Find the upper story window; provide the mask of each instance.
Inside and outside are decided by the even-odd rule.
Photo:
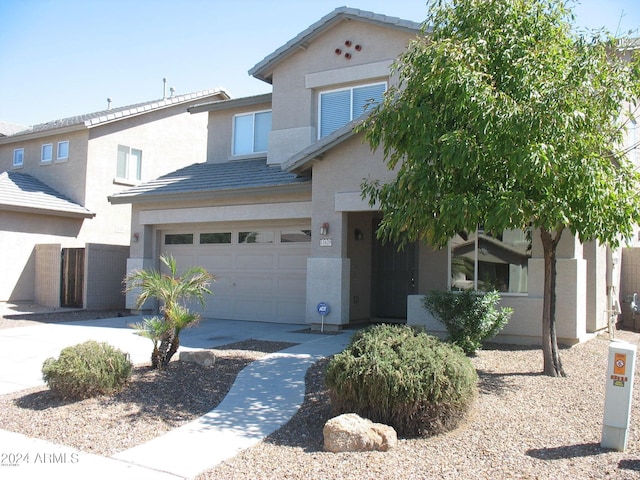
[[[499,235],[492,235],[481,230],[472,233],[460,232],[450,241],[450,286],[452,290],[469,290],[490,291],[495,290],[506,293],[526,293],[528,288],[528,261],[531,256],[531,235],[529,231],[515,230],[505,230]]]
[[[56,160],[58,161],[67,160],[69,156],[69,141],[61,141],[57,143],[57,155]]]
[[[117,154],[116,177],[119,179],[123,179],[131,181],[137,181],[141,180],[141,172],[142,150],[131,148],[127,146],[118,145]]]
[[[369,105],[380,103],[386,90],[386,84],[385,82],[336,90],[319,93],[319,138],[323,138],[344,125],[363,114]]]
[[[49,143],[50,144],[43,144],[41,147],[41,163],[49,163],[52,161],[53,149],[53,144]]]
[[[24,163],[24,148],[20,148],[18,149],[14,149],[13,154],[13,167],[22,167]]]
[[[245,155],[260,152],[266,152],[268,147],[268,137],[271,127],[272,111],[262,111],[260,112],[253,112],[246,114],[235,115],[233,127],[233,155]]]

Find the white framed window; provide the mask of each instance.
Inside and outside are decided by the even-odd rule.
[[[382,82],[336,90],[333,90],[319,93],[319,120],[318,137],[321,138],[325,137],[344,125],[363,114],[370,106],[381,102],[387,87],[386,82]]]
[[[233,121],[233,138],[232,155],[244,155],[262,152],[266,152],[268,147],[268,138],[271,128],[272,112],[268,110],[235,115]]]
[[[531,232],[517,229],[505,230],[499,235],[493,235],[480,229],[476,232],[460,232],[449,242],[449,286],[451,290],[466,290],[489,291],[496,290],[503,293],[523,294],[528,292],[528,261],[531,256]]]
[[[24,163],[24,148],[17,148],[19,149],[14,149],[13,154],[13,167],[22,167]]]
[[[67,160],[69,156],[69,141],[61,141],[57,143],[57,152],[56,161],[60,161]]]
[[[51,163],[53,154],[53,144],[49,143],[50,144],[43,144],[41,147],[41,163]]]
[[[141,150],[122,145],[118,145],[117,149],[116,178],[131,181],[137,181],[141,180],[141,172],[142,152]]]

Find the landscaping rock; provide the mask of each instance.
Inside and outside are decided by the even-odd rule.
[[[396,446],[397,442],[397,433],[392,427],[365,419],[353,413],[338,416],[327,421],[323,429],[324,441],[324,450],[336,453],[341,452],[387,451]]]
[[[216,358],[214,352],[211,350],[197,350],[195,351],[180,351],[179,360],[185,362],[194,363],[202,366],[209,367],[214,366]]]

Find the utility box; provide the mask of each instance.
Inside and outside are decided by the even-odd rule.
[[[601,444],[601,448],[608,448],[622,451],[626,449],[630,417],[634,378],[636,353],[636,345],[620,341],[612,341],[609,346],[609,351],[605,393],[604,417]]]

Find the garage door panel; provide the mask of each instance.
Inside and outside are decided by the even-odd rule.
[[[306,272],[307,260],[311,253],[311,244],[306,241],[306,237],[300,236],[301,240],[281,242],[280,230],[274,227],[273,243],[238,244],[238,232],[232,234],[232,243],[218,244],[197,242],[199,231],[216,232],[216,227],[212,224],[199,226],[194,233],[195,244],[189,245],[163,245],[164,249],[176,257],[179,267],[200,265],[215,277],[216,281],[211,284],[212,296],[208,296],[203,317],[293,323],[305,323]],[[254,231],[268,230],[262,226]],[[252,231],[250,226],[243,231]],[[290,227],[281,230],[290,231]],[[184,234],[190,232],[178,232]]]
[[[294,277],[282,277],[277,280],[277,294],[279,297],[290,298],[303,298],[306,294],[306,287],[305,278],[302,276],[296,276]]]
[[[274,269],[274,254],[262,255],[256,255],[238,254],[236,262],[236,266],[241,269]]]
[[[281,269],[301,269],[306,271],[306,267],[308,255],[290,255],[282,254],[278,256],[278,267]]]
[[[226,254],[212,255],[198,255],[199,264],[205,267],[210,273],[215,274],[216,271],[223,269],[230,269],[234,267],[234,260],[232,256],[227,252]]]

